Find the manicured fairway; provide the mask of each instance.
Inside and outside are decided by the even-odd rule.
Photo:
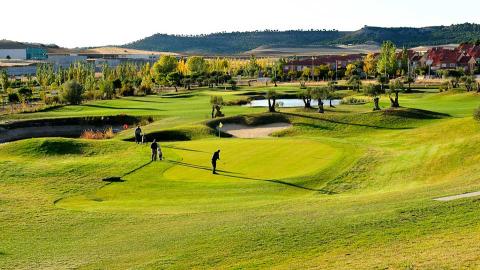
[[[294,125],[270,138],[254,139],[217,138],[205,124],[209,111],[209,90],[200,90],[183,97],[152,97],[99,101],[79,106],[70,106],[45,112],[9,116],[10,119],[97,115],[113,115],[120,113],[155,117],[156,122],[142,128],[148,132],[174,131],[178,134],[188,133],[190,141],[161,141],[166,161],[151,163],[149,146],[124,141],[132,136],[132,130],[124,131],[114,139],[100,141],[57,138],[29,139],[0,145],[0,269],[345,269],[475,269],[480,267],[480,199],[476,197],[436,202],[435,198],[480,191],[480,125],[471,117],[473,108],[480,104],[480,96],[470,93],[423,93],[401,94],[399,103],[407,108],[371,112],[371,105],[342,105],[328,109],[324,115],[299,108],[282,110],[279,115]],[[253,119],[278,119],[269,114],[258,114],[264,110],[237,106],[226,106],[227,117],[246,113]],[[211,154],[221,148],[221,159],[218,165],[219,175],[212,175],[210,169]],[[244,97],[231,91],[214,93],[225,95],[225,99],[233,100]],[[388,105],[386,97],[381,98],[383,108]]]

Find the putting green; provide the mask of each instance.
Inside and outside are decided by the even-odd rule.
[[[145,211],[166,214],[219,211],[235,208],[250,207],[274,203],[300,195],[310,194],[315,189],[303,186],[301,182],[315,179],[317,174],[332,167],[342,156],[342,150],[313,139],[209,139],[196,141],[165,144],[162,148],[167,159],[161,162],[148,163],[122,178],[125,182],[112,183],[91,194],[65,198],[58,201],[56,205],[62,208],[90,211]],[[219,175],[213,175],[211,171],[211,155],[217,149],[221,149],[221,159],[218,163]]]
[[[273,179],[280,179],[296,177],[311,174],[324,168],[329,165],[331,161],[337,158],[338,150],[330,146],[314,140],[302,139],[296,140],[288,139],[284,140],[262,139],[252,140],[230,139],[222,140],[209,140],[193,141],[180,144],[175,151],[181,158],[176,165],[166,171],[164,175],[167,179],[200,181],[215,180],[228,180],[228,177],[248,180],[248,178]],[[221,149],[220,158],[217,164],[219,175],[212,175],[211,170],[211,156],[216,149]]]

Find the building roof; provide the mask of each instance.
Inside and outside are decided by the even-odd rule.
[[[296,60],[289,61],[288,65],[301,65],[306,66],[327,64],[331,64],[337,62],[351,62],[355,61],[362,60],[364,56],[363,54],[352,54],[350,55],[331,55],[317,56],[312,59],[313,58],[304,58]]]
[[[447,64],[457,63],[460,58],[463,54],[459,49],[448,49],[441,47],[436,47],[429,49],[427,53],[427,58],[432,61],[432,65],[436,65]]]

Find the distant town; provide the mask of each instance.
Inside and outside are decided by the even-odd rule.
[[[131,63],[141,65],[148,63],[153,64],[163,55],[171,55],[181,59],[186,59],[190,56],[176,53],[139,50],[116,47],[105,47],[85,49],[69,49],[50,46],[9,41],[3,40],[0,44],[0,68],[5,70],[10,77],[20,76],[35,75],[39,64],[49,64],[55,67],[67,68],[77,62],[91,63],[97,72],[106,64],[111,67],[115,67],[123,63]],[[424,46],[407,49],[409,71],[416,76],[442,77],[440,70],[461,69],[468,74],[479,74],[480,52],[480,45],[471,43],[464,43],[459,45],[431,46]],[[284,69],[286,73],[294,71],[300,73],[296,77],[300,77],[303,71],[310,72],[313,79],[317,75],[322,80],[328,79],[327,72],[321,76],[321,69],[335,70],[337,79],[343,76],[348,65],[353,64],[360,68],[367,56],[378,58],[379,50],[368,53],[315,55],[309,56],[304,55],[300,56],[292,55],[284,57]],[[226,58],[243,59],[248,59],[251,55],[233,55]],[[397,56],[399,64],[404,53],[401,49],[397,49]],[[204,58],[215,58],[218,56],[212,55]],[[262,57],[266,58],[276,58],[274,57]],[[260,72],[260,76],[264,75]]]

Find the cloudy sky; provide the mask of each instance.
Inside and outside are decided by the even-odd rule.
[[[471,22],[480,23],[480,17],[476,14],[480,7],[480,1],[476,0],[453,1],[449,0],[405,0],[401,1],[379,0],[342,0],[338,1],[306,0],[297,1],[287,0],[242,0],[238,1],[220,0],[179,0],[173,1],[147,0],[6,0],[1,3],[0,22],[0,39],[48,43],[55,43],[61,46],[70,47],[95,46],[127,43],[157,33],[182,34],[195,34],[225,31],[235,31],[273,29],[283,30],[290,29],[322,29],[357,30],[365,25],[378,26],[417,26],[448,25],[456,23]]]

